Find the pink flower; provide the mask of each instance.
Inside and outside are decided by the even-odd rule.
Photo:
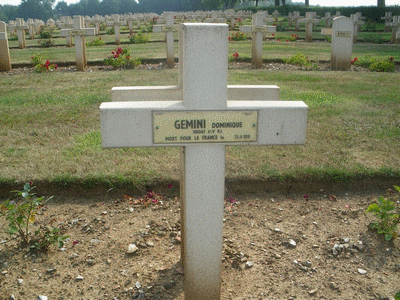
[[[307,194],[306,193],[303,197],[305,198],[303,199],[308,199],[310,196]]]
[[[168,186],[166,186],[170,189],[174,187],[173,186],[172,184],[168,184]]]
[[[238,201],[236,199],[232,198],[228,198],[227,201],[232,204],[236,203]]]

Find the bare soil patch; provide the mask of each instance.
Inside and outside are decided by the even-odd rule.
[[[391,299],[399,289],[400,263],[399,240],[389,243],[367,228],[373,217],[364,213],[368,205],[386,190],[382,189],[366,193],[352,190],[335,193],[321,188],[310,194],[288,194],[277,191],[241,193],[227,191],[224,220],[224,241],[222,257],[222,299]],[[175,187],[169,191],[165,190],[158,200],[143,205],[146,194],[136,198],[117,191],[83,196],[63,194],[56,197],[40,211],[33,228],[47,224],[52,220],[71,237],[63,249],[52,248],[46,253],[36,253],[20,247],[14,242],[0,244],[0,299],[36,299],[40,294],[52,299],[183,299],[183,270],[180,263],[180,206]],[[127,254],[128,244],[135,244],[139,249],[134,254]],[[0,233],[0,241],[6,239],[5,235]]]

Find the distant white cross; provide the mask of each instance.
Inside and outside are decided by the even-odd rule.
[[[174,13],[170,12],[165,12],[164,11],[163,16],[165,20],[165,25],[154,25],[153,28],[154,33],[162,32],[163,31],[165,32],[165,36],[167,47],[167,65],[170,69],[174,67],[174,31],[177,31],[178,27],[179,26],[174,25]]]
[[[85,36],[95,36],[95,28],[84,28],[84,20],[82,16],[73,16],[73,29],[61,29],[61,36],[74,36],[75,38],[76,56],[76,60],[77,70],[84,70],[87,64],[86,51]]]

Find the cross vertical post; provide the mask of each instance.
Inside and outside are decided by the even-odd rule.
[[[26,48],[26,45],[25,30],[29,28],[22,18],[17,18],[16,21],[17,23],[15,27],[17,30],[18,40],[19,44],[19,48],[22,49]]]
[[[9,48],[7,36],[7,30],[6,23],[1,21],[0,22],[0,71],[10,71],[11,69],[11,64]]]
[[[165,20],[165,25],[155,25],[153,26],[153,30],[155,33],[163,31],[165,32],[165,36],[167,48],[167,67],[169,68],[173,68],[174,66],[174,32],[179,28],[176,26],[174,26],[174,13],[172,12],[165,12],[164,11],[163,16]]]
[[[120,39],[120,26],[122,26],[126,24],[126,21],[120,21],[120,16],[117,14],[113,14],[112,17],[113,20],[107,23],[108,26],[113,26],[115,34],[115,43],[116,45],[120,45],[121,44]]]

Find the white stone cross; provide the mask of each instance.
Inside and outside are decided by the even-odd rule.
[[[7,30],[6,23],[1,21],[0,22],[0,71],[10,71],[11,69],[11,63],[9,49],[7,34]]]
[[[338,70],[348,70],[351,65],[351,60],[353,44],[353,32],[354,22],[348,17],[341,16],[333,19],[332,33],[331,50],[331,69]]]
[[[174,13],[172,12],[165,12],[163,13],[163,17],[165,20],[165,25],[153,25],[153,31],[154,33],[165,32],[165,37],[167,48],[167,67],[169,68],[173,68],[174,66],[174,31],[178,31],[178,26],[174,26]]]
[[[120,45],[121,44],[120,39],[120,26],[126,25],[126,21],[122,21],[120,20],[120,16],[117,14],[112,14],[112,21],[106,22],[107,26],[112,26],[114,27],[115,37],[115,43],[116,45]]]
[[[313,12],[306,12],[306,17],[302,19],[298,20],[300,21],[298,22],[305,23],[305,41],[308,42],[312,42],[312,39],[313,25],[319,22],[315,13]]]
[[[124,19],[127,23],[128,29],[129,27],[130,36],[134,35],[133,34],[133,22],[135,18],[133,14],[131,13],[127,14],[124,14]]]
[[[390,32],[390,25],[392,17],[392,12],[385,12],[385,16],[380,18],[383,20],[385,20],[385,27],[384,32]]]
[[[325,28],[331,28],[332,26],[332,21],[334,17],[332,17],[331,12],[326,12],[324,17],[320,18],[323,20],[325,20]]]
[[[256,68],[260,68],[262,64],[262,57],[263,35],[266,33],[276,33],[276,26],[271,26],[263,25],[264,13],[260,12],[253,15],[252,24],[254,25],[245,25],[240,27],[240,32],[248,33],[252,32],[252,65]]]
[[[35,29],[36,25],[33,19],[32,20],[31,18],[27,20],[27,23],[29,32],[29,36],[31,40],[34,40],[35,38]]]
[[[272,14],[274,17],[274,19],[277,23],[279,15],[281,15],[281,13],[279,13],[276,9]]]
[[[273,19],[269,14],[268,16],[268,11],[263,11],[264,17],[263,21],[265,22],[263,23],[270,23],[275,21],[274,17]]]
[[[101,16],[96,14],[94,17],[95,33],[97,35],[99,35],[100,31],[100,25],[103,21],[104,23],[104,18]]]
[[[355,14],[351,14],[350,17],[353,21],[354,22],[353,29],[353,43],[357,43],[357,34],[359,30],[360,32],[359,28],[361,25],[365,23],[365,22],[361,20],[361,13],[357,13]]]
[[[225,189],[225,145],[257,145],[302,144],[305,140],[308,107],[301,101],[227,101],[228,49],[228,39],[229,29],[227,24],[180,24],[180,67],[183,71],[182,82],[182,100],[156,101],[139,101],[102,103],[100,107],[101,131],[103,147],[146,147],[181,146],[181,207],[182,255],[185,279],[184,284],[185,299],[220,299],[222,247],[223,237],[222,233]]]
[[[76,60],[77,70],[84,70],[87,64],[86,51],[85,36],[95,36],[95,28],[84,28],[83,23],[84,21],[82,16],[73,16],[73,29],[62,29],[60,32],[63,37],[70,36],[75,36]]]
[[[295,30],[297,33],[300,29],[300,21],[302,18],[299,11],[294,11],[293,14],[293,19],[295,23]]]
[[[393,16],[393,19],[390,25],[392,28],[391,43],[399,43],[398,40],[400,38],[395,36],[399,33],[400,26],[399,28],[400,20],[400,16]]]
[[[58,26],[61,30],[60,31],[61,37],[62,35],[63,30],[73,28],[73,21],[70,16],[64,17],[65,16],[61,17],[59,22],[56,22]],[[66,31],[64,32],[64,37],[67,37],[66,38],[66,46],[68,47],[72,47],[73,45],[73,37],[70,33],[70,31]],[[69,33],[65,36],[66,33],[67,32]]]
[[[16,25],[15,27],[17,31],[19,46],[20,49],[22,49],[26,48],[26,44],[25,31],[26,30],[28,29],[28,25],[26,24],[22,18],[16,18]]]

